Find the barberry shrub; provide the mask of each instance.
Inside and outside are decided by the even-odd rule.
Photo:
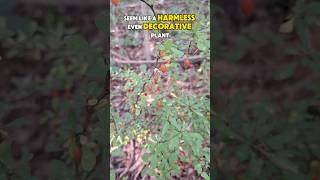
[[[123,156],[122,147],[131,140],[135,140],[143,150],[144,167],[141,176],[154,176],[158,179],[170,179],[181,176],[187,165],[191,165],[197,177],[209,179],[210,145],[210,112],[209,89],[209,30],[208,26],[209,22],[208,15],[199,10],[197,3],[190,3],[190,11],[184,13],[195,13],[197,18],[193,30],[172,32],[172,37],[158,42],[152,52],[154,63],[150,64],[132,65],[111,64],[111,114],[110,135],[111,157]],[[131,47],[135,45],[130,41],[121,41],[117,38],[111,38],[112,48],[123,46]],[[121,26],[122,21],[111,13],[111,24]],[[202,56],[199,62],[193,62],[189,57],[195,55]],[[116,15],[121,17],[127,14],[121,13],[122,9],[117,7]],[[114,168],[112,177],[120,177],[119,173]],[[128,33],[124,39],[130,39],[136,35]],[[204,3],[202,8],[207,10],[208,6]],[[174,13],[174,8],[165,13]],[[153,1],[154,8],[159,2]],[[110,57],[117,63],[116,57]],[[139,10],[134,13],[139,15]]]

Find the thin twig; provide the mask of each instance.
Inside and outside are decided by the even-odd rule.
[[[144,0],[139,0],[144,3],[148,6],[149,6],[153,13],[156,18],[157,14],[156,15],[153,5],[148,3]]]
[[[153,71],[147,81],[145,81],[140,92],[140,95],[143,91],[144,93],[144,89],[147,83],[148,82],[149,82],[154,75],[155,73],[155,71]],[[155,69],[158,65],[159,56],[156,61],[156,63],[154,67],[151,69]],[[138,94],[134,105],[135,106],[136,106],[139,100],[139,96],[140,97]],[[134,121],[136,117],[135,115],[134,119]]]
[[[107,69],[105,77],[105,82],[104,89],[100,96],[97,98],[97,102],[95,104],[91,105],[85,105],[86,111],[85,121],[83,125],[84,132],[87,132],[90,122],[92,118],[92,116],[95,111],[94,107],[95,108],[103,99],[108,99],[108,95],[110,94],[108,79],[110,78],[110,73]],[[104,59],[103,59],[105,64],[106,70],[108,66],[109,68],[109,63],[106,58]]]
[[[189,41],[189,45],[188,48],[187,53],[190,54],[190,49],[192,41]]]

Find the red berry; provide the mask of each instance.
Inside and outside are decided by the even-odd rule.
[[[58,131],[57,130],[60,126],[60,124],[59,120],[55,119],[56,120],[53,120],[52,124],[51,124],[54,131]]]
[[[160,109],[161,107],[161,101],[159,99],[157,102],[157,108]]]
[[[165,73],[166,71],[166,66],[163,64],[161,64],[160,69],[162,73]]]
[[[71,99],[71,95],[72,96],[70,91],[68,88],[66,91],[65,89],[64,96],[66,99]]]
[[[52,97],[59,97],[60,95],[59,91],[55,90],[51,93]]]
[[[184,62],[184,67],[185,69],[189,68],[191,63],[189,59],[187,57]]]
[[[76,147],[73,152],[73,158],[76,163],[79,164],[81,160],[81,154],[82,156],[81,149],[80,147]]]
[[[255,9],[255,4],[254,0],[240,0],[240,7],[241,11],[244,15],[248,17],[252,15]]]

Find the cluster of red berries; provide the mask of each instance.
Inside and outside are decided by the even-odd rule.
[[[167,60],[165,64],[161,64],[159,69],[162,73],[166,73],[167,71],[167,67],[170,68],[171,66],[171,58]],[[153,79],[155,84],[156,84],[156,93],[159,93],[160,91],[160,89],[158,85],[157,86],[160,75],[160,74],[158,70],[157,69],[154,73]],[[183,65],[185,69],[188,69],[190,67],[191,63],[192,62],[188,59],[190,58],[186,58]],[[166,53],[165,52],[160,50],[159,53],[160,58],[164,58],[166,55]],[[148,89],[149,93],[152,93],[152,84],[149,84]],[[157,103],[157,108],[160,109],[161,107],[161,103],[160,99]],[[170,75],[168,78],[168,82],[169,82],[173,79],[172,78]]]

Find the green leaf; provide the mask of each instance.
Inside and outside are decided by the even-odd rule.
[[[86,147],[84,147],[82,152],[82,156],[81,163],[82,166],[85,171],[91,171],[94,167],[96,163],[96,155],[93,151]]]
[[[7,29],[6,28],[6,19],[5,18],[0,16],[0,35],[3,31],[4,33]]]
[[[231,62],[236,62],[242,58],[247,52],[250,47],[251,43],[251,42],[247,37],[243,36],[238,36],[236,41],[236,47],[235,47],[233,52],[231,53],[226,54],[225,56],[231,60]]]
[[[192,33],[193,31],[193,33],[197,33],[200,26],[200,23],[197,21],[193,23]]]
[[[18,118],[6,125],[6,127],[11,128],[20,128],[30,124],[32,122],[29,118],[23,117],[19,117],[21,118]]]
[[[312,177],[309,175],[304,174],[300,173],[293,173],[286,171],[284,171],[282,177],[282,179],[298,180],[312,180]]]
[[[96,25],[102,32],[107,33],[108,33],[108,21],[107,17],[108,18],[106,13],[108,12],[105,12],[101,14],[96,17],[95,22]]]
[[[61,138],[56,138],[50,142],[46,145],[45,151],[51,153],[49,152],[54,152],[61,151],[62,149],[61,143],[62,144],[63,144],[65,140],[64,139],[60,137]]]
[[[178,148],[179,146],[179,142],[180,140],[179,136],[176,136],[170,140],[169,143],[169,148],[170,150],[174,150]]]
[[[164,47],[166,51],[170,51],[173,45],[173,41],[170,39],[168,39],[164,41],[163,44]]]
[[[94,61],[88,65],[86,72],[86,76],[89,78],[100,80],[103,81],[107,73],[107,69],[103,59],[99,57]],[[91,58],[96,58],[94,57],[93,57]]]
[[[253,135],[256,129],[254,125],[254,123],[250,122],[244,122],[243,124],[242,122],[241,130],[242,132],[240,133],[244,135],[246,139],[251,140],[253,137]]]
[[[1,172],[1,169],[0,171],[0,180],[7,180],[7,178],[5,174],[6,173]],[[1,166],[0,165],[0,167],[1,167]]]
[[[171,48],[172,54],[173,52],[173,57],[175,58],[179,58],[183,56],[185,54],[183,52],[175,48]]]
[[[11,142],[7,140],[5,141],[3,141],[0,145],[0,162],[10,167],[12,165],[13,161],[11,151]]]
[[[250,161],[250,174],[252,174],[254,178],[258,177],[260,175],[262,168],[263,164],[263,160],[257,158],[255,154],[253,153],[252,153]]]
[[[151,156],[149,153],[145,153],[144,155],[143,153],[142,159],[145,163],[149,162],[149,160]]]
[[[110,180],[115,180],[116,178],[116,172],[113,170],[111,170],[110,173]]]
[[[178,130],[182,129],[181,128],[181,126],[180,126],[175,118],[172,118],[170,121],[171,124]]]
[[[124,152],[119,148],[117,148],[117,149],[111,152],[111,155],[115,157],[117,156],[120,157],[124,156]],[[145,155],[145,154],[144,153],[144,155]]]
[[[59,131],[62,135],[67,136],[71,133],[74,132],[76,132],[76,127],[78,118],[78,114],[74,111],[70,111],[72,112],[69,112],[67,119],[66,118],[64,123],[63,121],[64,126],[61,126],[59,130]]]
[[[26,162],[30,161],[33,157],[33,154],[28,151],[27,147],[23,147],[22,152],[22,156],[21,160]]]
[[[6,13],[12,10],[13,10],[13,9],[16,5],[16,0],[0,0],[0,14]]]
[[[202,172],[201,175],[205,180],[209,180],[210,178],[208,174],[206,172]]]
[[[271,148],[276,149],[282,149],[285,144],[288,143],[293,142],[297,137],[299,133],[297,129],[293,126],[291,127],[288,125],[286,125],[285,129],[282,129],[280,133],[280,134],[273,136],[268,137],[266,140],[266,142]]]
[[[310,151],[318,158],[320,158],[320,146],[316,144],[310,144],[309,147]]]
[[[71,180],[75,179],[73,178],[74,176],[73,171],[70,167],[69,169],[64,162],[59,160],[52,160],[50,164],[50,179],[55,180],[60,180],[62,179]]]
[[[309,44],[308,39],[309,41],[308,37],[309,38],[308,36],[307,29],[308,28],[305,19],[301,18],[297,18],[295,25],[296,31],[297,34],[299,38],[301,43],[302,43],[302,47],[306,50],[309,49]]]
[[[243,161],[248,159],[250,154],[251,154],[250,144],[241,144],[237,147],[236,154],[240,161]]]
[[[153,168],[153,169],[157,167],[158,161],[158,160],[156,155],[152,155],[150,163],[151,168]]]
[[[101,107],[97,110],[97,114],[99,119],[102,124],[106,124],[105,128],[106,126],[107,128],[108,118],[110,114],[110,113],[107,107],[103,106]]]
[[[9,30],[15,32],[20,32],[27,33],[29,31],[31,22],[32,22],[31,20],[25,17],[20,16],[10,15],[11,16],[7,16],[6,26],[8,29]]]
[[[92,58],[98,56],[99,54],[96,48],[91,47],[85,38],[79,35],[73,35],[65,38],[65,43],[68,49],[72,50],[74,53],[79,55],[80,56],[84,56],[89,58],[93,60],[95,60],[95,58]]]
[[[209,47],[208,48],[209,41],[205,40],[198,40],[197,42],[197,46],[200,51],[202,51],[206,52],[207,51]]]
[[[89,45],[88,43],[82,36],[78,35],[74,35],[66,37],[65,42],[68,48],[69,48],[77,52],[80,52],[84,50],[86,51],[86,49]]]
[[[165,137],[168,130],[170,126],[170,124],[166,121],[162,129],[161,136],[164,137]]]
[[[203,136],[202,138],[201,134],[193,132],[189,132],[191,133],[188,133],[191,137],[198,141],[203,141]]]
[[[29,164],[30,163],[24,162],[19,162],[17,166],[15,171],[15,175],[16,175],[22,178],[20,179],[22,180],[31,180],[35,179],[31,176],[31,168]]]
[[[292,76],[295,70],[296,66],[295,64],[291,64],[289,65],[285,65],[280,68],[280,69],[275,72],[274,77],[277,80],[283,80],[288,78]]]
[[[202,173],[202,165],[200,164],[196,164],[194,167],[196,171],[200,174]]]
[[[222,119],[215,119],[214,123],[214,127],[218,134],[217,135],[221,136],[222,139],[233,139],[238,137],[238,135],[233,132],[225,123]]]
[[[298,168],[295,163],[294,163],[291,161],[286,157],[280,156],[276,156],[273,154],[269,154],[269,156],[268,156],[270,160],[271,161],[278,167],[285,171],[288,171],[295,174],[299,174]]]

